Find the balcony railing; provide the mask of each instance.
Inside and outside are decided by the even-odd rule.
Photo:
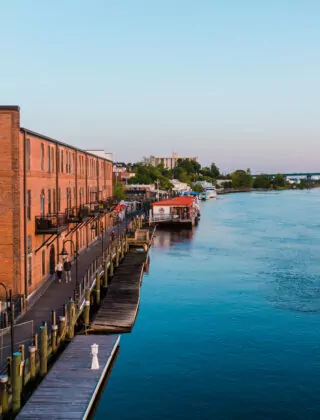
[[[69,209],[66,209],[66,213],[67,219],[69,223],[80,223],[89,218],[90,216],[89,208],[86,206],[82,206],[78,207],[73,207]]]
[[[154,222],[173,222],[173,223],[177,222],[181,222],[181,223],[190,221],[196,216],[192,215],[187,215],[179,216],[181,215],[163,214],[154,214],[156,215],[152,215],[152,217],[151,221]]]
[[[35,234],[54,234],[59,233],[67,229],[68,225],[68,220],[66,214],[62,213],[59,213],[55,215],[51,215],[37,216],[35,218]]]

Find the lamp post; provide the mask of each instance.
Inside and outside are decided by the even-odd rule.
[[[8,309],[8,304],[10,304],[10,326],[11,346],[11,357],[13,361],[14,345],[14,309],[12,296],[12,292],[11,288],[8,292],[8,289],[6,285],[2,282],[0,282],[0,286],[1,286],[5,289],[7,307]]]
[[[69,255],[65,247],[65,244],[69,242],[71,243],[72,247],[72,253],[73,253],[75,257],[76,269],[76,290],[78,287],[78,246],[76,250],[75,251],[75,246],[73,240],[69,239],[63,241],[63,248],[60,254],[59,255],[63,257],[61,258],[65,258]]]

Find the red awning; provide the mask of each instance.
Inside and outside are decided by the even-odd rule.
[[[187,196],[183,196],[181,197],[177,197],[159,201],[151,204],[153,205],[151,206],[162,206],[181,207],[190,207],[193,203],[195,198]]]

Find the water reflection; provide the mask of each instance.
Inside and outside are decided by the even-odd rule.
[[[158,228],[153,243],[153,247],[158,248],[170,248],[174,244],[185,242],[190,242],[193,238],[195,233],[194,229],[175,230],[162,228]]]

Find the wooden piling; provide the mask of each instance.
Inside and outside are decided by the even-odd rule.
[[[0,378],[0,385],[1,393],[0,402],[2,410],[2,417],[4,417],[8,412],[8,375],[1,375]]]
[[[96,297],[96,304],[99,305],[100,305],[100,301],[101,301],[100,297],[101,281],[101,274],[98,273],[96,276],[96,283],[95,287]]]
[[[108,258],[106,258],[104,262],[104,278],[103,287],[106,288],[108,287]]]
[[[116,269],[119,265],[119,261],[120,257],[119,252],[119,243],[117,243],[116,248],[116,254],[115,265]]]
[[[85,292],[85,300],[83,318],[84,316],[84,322],[87,327],[90,323],[90,293],[91,293],[89,288],[87,288]]]
[[[38,348],[38,334],[34,334],[33,337],[33,344],[36,348],[37,350]]]
[[[21,362],[21,353],[16,351],[13,355],[13,361],[12,366],[13,364],[12,375],[12,411],[14,415],[20,410],[21,406],[21,374],[20,370]]]
[[[51,323],[52,325],[56,325],[56,313],[55,309],[53,310],[52,311],[52,316]]]
[[[21,353],[21,358],[23,362],[25,359],[25,348],[24,344],[20,344],[19,346],[19,350]]]
[[[30,346],[28,347],[29,355],[29,361],[30,379],[33,380],[36,376],[36,352],[37,348],[34,346]]]
[[[68,304],[68,333],[69,339],[73,339],[75,334],[74,335],[75,319],[75,304],[73,300],[71,298]]]
[[[64,338],[65,334],[66,322],[66,317],[64,316],[60,316],[59,319],[59,325],[58,330],[59,340],[65,339]]]
[[[52,341],[52,352],[55,353],[57,349],[57,340],[58,326],[55,324],[51,326],[52,334],[51,333]]]
[[[47,326],[46,324],[40,327],[40,374],[42,377],[46,375],[47,371],[47,367],[48,349],[48,339]]]

